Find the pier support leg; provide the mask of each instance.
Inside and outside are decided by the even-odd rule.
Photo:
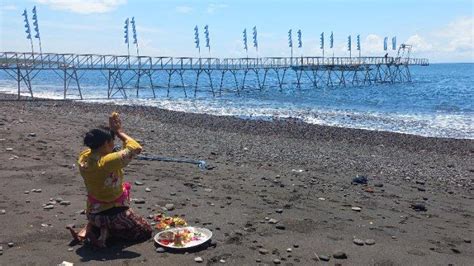
[[[240,89],[236,74],[237,74],[236,71],[237,70],[230,70],[230,71],[232,74],[234,78],[235,85],[236,87],[237,93],[240,97]]]
[[[142,72],[141,70],[138,70],[137,77],[136,86],[135,84],[136,90],[136,97],[139,98],[140,81],[141,80]]]
[[[224,78],[226,71],[227,70],[222,70],[221,75],[220,81],[219,92],[219,96],[221,96],[222,95],[223,83]]]
[[[263,90],[265,85],[267,76],[268,70],[269,69],[265,68],[264,73],[263,81],[262,83],[261,90]]]
[[[247,69],[245,70],[244,71],[244,76],[242,81],[242,85],[241,89],[242,88],[241,90],[244,91],[245,87],[246,77],[247,77],[248,69]]]
[[[184,77],[183,76],[185,72],[185,70],[179,70],[178,72],[180,76],[181,84],[181,85],[183,88],[184,94],[187,99],[187,94],[185,85],[184,81]]]
[[[297,80],[297,88],[301,89],[301,82],[302,70],[294,70]]]
[[[197,70],[196,82],[195,83],[194,97],[196,98],[197,94],[198,84],[200,73],[201,75],[202,70]]]
[[[146,74],[147,74],[149,81],[151,90],[152,90],[153,97],[154,99],[156,98],[155,89],[152,76],[153,76],[153,72],[150,70],[148,70]]]
[[[170,90],[171,84],[171,79],[174,72],[174,70],[169,70],[167,71],[166,71],[168,75],[167,93],[167,97],[169,97]]]
[[[205,72],[207,75],[209,79],[209,82],[212,94],[213,94],[213,97],[215,97],[215,93],[213,85],[212,76],[212,70],[205,70]]]

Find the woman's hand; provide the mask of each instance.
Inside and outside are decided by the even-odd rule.
[[[113,112],[109,118],[109,125],[112,131],[116,132],[117,133],[122,132],[122,124],[118,113],[114,112]]]

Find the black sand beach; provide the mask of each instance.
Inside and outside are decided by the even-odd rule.
[[[252,265],[336,265],[471,265],[474,258],[473,238],[474,210],[474,141],[423,137],[392,133],[309,125],[293,120],[261,121],[174,112],[152,108],[79,103],[70,101],[6,101],[10,96],[2,95],[0,103],[0,225],[0,265],[55,265],[62,262],[114,265],[193,265],[195,257],[202,257],[203,264]],[[85,188],[75,163],[82,147],[82,136],[88,130],[105,122],[112,111],[120,112],[127,133],[140,141],[146,154],[206,160],[211,169],[202,171],[196,165],[134,160],[126,171],[126,179],[130,181],[140,180],[145,184],[132,187],[132,198],[144,198],[145,204],[131,204],[140,215],[147,216],[160,212],[165,205],[171,203],[175,208],[167,214],[183,215],[189,224],[210,229],[214,235],[212,245],[206,249],[185,254],[158,253],[152,240],[134,245],[112,242],[107,249],[98,252],[81,245],[69,246],[71,238],[64,225],[74,223],[78,228],[86,223],[86,217],[80,212],[85,206]],[[43,209],[43,204],[58,199],[67,202],[48,210]],[[356,175],[367,176],[367,185],[350,183]],[[351,208],[360,206],[360,212]]]

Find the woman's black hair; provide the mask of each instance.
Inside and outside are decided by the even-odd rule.
[[[94,150],[100,147],[108,141],[114,140],[115,138],[115,133],[108,127],[98,127],[98,128],[90,130],[91,131],[87,132],[84,138],[84,145],[88,147],[93,150]]]

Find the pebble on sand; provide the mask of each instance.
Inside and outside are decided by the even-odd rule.
[[[318,258],[322,261],[329,261],[330,259],[330,257],[325,255],[318,255]]]
[[[203,261],[204,260],[200,257],[196,257],[195,256],[194,261],[198,263],[202,263]]]
[[[166,204],[165,206],[166,210],[170,211],[174,210],[174,204],[168,203],[170,204]]]
[[[9,242],[8,244],[8,248],[9,246],[10,248],[14,246],[14,243],[13,242]]]
[[[261,247],[258,251],[260,254],[265,255],[269,253],[270,252],[266,249],[262,248]]]
[[[286,228],[285,226],[281,224],[277,224],[276,227],[276,229],[283,230],[287,229]]]
[[[165,251],[166,250],[162,247],[158,247],[157,249],[156,247],[156,252],[159,253],[164,253]]]
[[[365,242],[366,245],[374,245],[375,244],[375,240],[373,239],[366,239]]]
[[[64,200],[60,202],[60,205],[66,206],[71,204],[71,202],[69,201],[64,201]]]
[[[347,257],[346,253],[342,252],[343,251],[339,251],[335,253],[334,252],[333,257],[336,259],[347,259]]]
[[[47,205],[43,207],[43,209],[48,210],[55,208],[54,207],[54,205]]]
[[[354,240],[353,238],[353,243],[357,245],[361,245],[360,246],[364,245],[364,241],[361,239],[355,238]]]
[[[144,183],[138,180],[134,181],[134,184],[138,186],[140,186],[144,184]]]
[[[135,204],[145,204],[146,200],[145,202],[145,199],[141,198],[138,198],[133,200]]]
[[[272,218],[267,221],[271,224],[274,224],[278,223],[278,220]]]
[[[147,187],[148,188],[145,188],[146,193],[147,192],[151,192],[151,189]]]
[[[0,215],[6,214],[6,210],[2,209],[1,211],[0,209]]]
[[[275,264],[279,264],[282,262],[278,259],[274,259],[273,262]]]
[[[413,203],[415,204],[411,204],[411,208],[416,211],[427,211],[427,209],[425,205],[421,203]]]
[[[13,148],[6,148],[6,151],[13,151]]]
[[[351,183],[354,184],[367,184],[368,182],[368,178],[365,176],[357,175],[357,176],[353,178]]]
[[[352,207],[351,209],[354,211],[360,212],[361,210],[361,208],[359,207]]]

